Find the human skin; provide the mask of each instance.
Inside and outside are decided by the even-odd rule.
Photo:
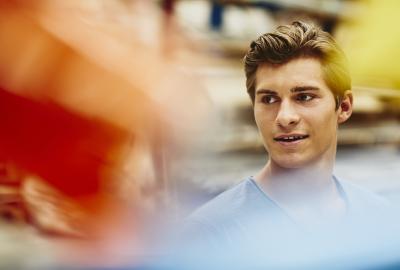
[[[322,219],[327,221],[342,217],[346,212],[346,204],[332,179],[332,173],[336,152],[338,124],[342,123],[350,117],[352,110],[352,96],[351,91],[346,91],[340,106],[336,109],[334,96],[324,81],[320,61],[314,58],[300,58],[281,65],[261,64],[256,73],[256,94],[254,104],[254,111],[255,119],[264,143],[265,147],[269,154],[269,159],[265,166],[255,177],[264,192],[291,216],[304,225],[314,225]],[[302,139],[290,141],[283,141],[281,137],[291,137],[302,135]]]
[[[265,63],[259,66],[256,75],[256,95],[254,105],[254,111],[255,119],[270,159],[269,166],[278,170],[287,169],[299,169],[310,166],[328,170],[332,169],[336,153],[337,135],[338,124],[347,120],[351,116],[352,99],[351,92],[347,91],[341,105],[335,111],[335,97],[324,81],[320,62],[313,58],[298,58],[284,64],[276,65]],[[306,136],[306,138],[292,142],[276,141],[277,137],[299,135]]]

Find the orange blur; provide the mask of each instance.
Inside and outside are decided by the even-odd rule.
[[[142,36],[140,27],[132,28],[132,21],[119,23],[118,18],[134,20],[140,20],[139,16],[134,16],[125,10],[135,11],[143,8],[151,13],[140,16],[152,18],[152,9],[147,6],[147,1],[133,1],[132,8],[123,8],[113,1],[86,2],[82,1],[13,1],[0,1],[0,164],[6,168],[0,175],[0,198],[8,196],[7,206],[22,207],[26,222],[48,236],[60,235],[80,237],[91,240],[85,252],[67,245],[67,256],[62,258],[63,262],[85,260],[92,264],[100,259],[89,251],[96,246],[95,250],[103,250],[102,263],[125,252],[120,249],[128,249],[133,252],[145,243],[140,229],[171,200],[166,192],[169,187],[168,155],[174,155],[201,127],[204,108],[208,101],[196,81],[178,72],[178,63],[170,50],[177,41],[155,31],[155,39],[149,44]],[[2,186],[13,191],[7,195],[2,193]],[[109,7],[98,9],[101,3],[108,3]],[[71,250],[79,250],[74,255],[75,259],[71,257]],[[174,32],[171,28],[168,32],[172,37]],[[14,170],[18,171],[18,177],[13,174]]]

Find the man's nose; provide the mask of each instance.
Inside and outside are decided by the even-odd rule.
[[[291,102],[287,100],[285,100],[281,102],[279,110],[276,119],[276,123],[280,126],[284,128],[294,126],[299,122],[300,118],[293,103],[292,105]]]

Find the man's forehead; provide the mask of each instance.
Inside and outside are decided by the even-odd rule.
[[[284,86],[288,90],[292,92],[300,91],[306,88],[309,90],[318,89],[327,87],[322,72],[322,66],[318,60],[311,58],[298,58],[282,64],[278,64],[264,63],[260,64],[256,72],[255,81],[256,90],[272,88]]]
[[[261,71],[273,71],[277,72],[289,70],[298,68],[305,69],[313,69],[318,70],[322,73],[322,65],[319,59],[318,59],[314,57],[298,57],[282,63],[277,63],[263,62],[259,64],[256,73],[258,73]]]
[[[309,91],[314,92],[319,92],[321,89],[319,87],[311,85],[302,85],[300,86],[295,86],[289,89],[290,94],[291,93],[294,93],[309,92]],[[277,94],[277,91],[271,89],[265,88],[259,88],[256,90],[256,94],[264,93],[269,94]]]

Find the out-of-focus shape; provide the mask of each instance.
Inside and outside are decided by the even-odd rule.
[[[355,84],[381,88],[400,88],[400,84],[399,75],[400,65],[397,60],[400,56],[400,30],[397,26],[400,22],[398,11],[400,3],[395,0],[382,1],[372,0],[362,2],[363,6],[362,12],[356,13],[352,22],[348,22],[338,33],[339,38],[343,40],[344,49],[348,55],[353,74],[353,79]]]
[[[166,19],[151,1],[106,1],[102,0],[82,1],[28,1],[13,0],[0,2],[0,166],[15,167],[17,176],[8,168],[0,180],[0,207],[3,217],[11,216],[34,225],[40,232],[51,235],[70,235],[88,238],[100,236],[103,241],[94,241],[102,252],[102,263],[120,252],[131,254],[146,246],[142,228],[158,228],[152,221],[154,214],[167,209],[174,199],[166,192],[173,187],[173,176],[168,168],[171,161],[184,152],[203,130],[209,106],[208,100],[197,78],[190,73],[191,59],[195,54],[186,39],[179,34],[172,17]],[[79,254],[90,263],[97,262],[99,256],[86,256]],[[72,255],[65,260],[73,260]]]

